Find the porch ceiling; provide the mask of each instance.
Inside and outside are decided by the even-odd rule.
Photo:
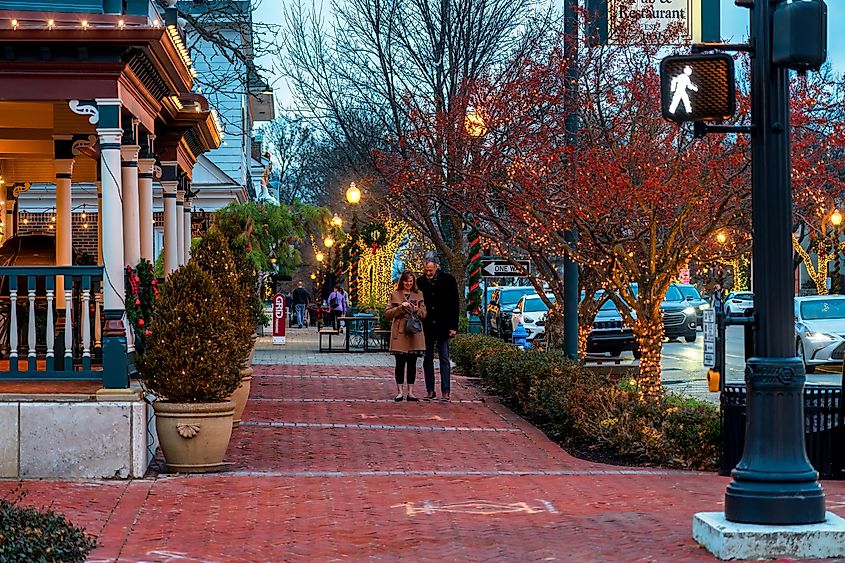
[[[0,101],[0,168],[4,181],[8,184],[16,182],[47,182],[52,183],[55,179],[53,135],[93,135],[95,131],[94,126],[89,123],[86,116],[81,116],[71,112],[66,101],[32,102],[20,102]],[[73,182],[92,182],[96,180],[96,163],[91,159],[81,154],[77,157],[74,169]]]

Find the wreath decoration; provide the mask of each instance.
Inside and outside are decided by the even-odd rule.
[[[374,256],[375,255],[379,247],[386,243],[388,235],[386,225],[383,223],[374,221],[365,225],[361,232],[361,239],[365,245],[371,248]]]

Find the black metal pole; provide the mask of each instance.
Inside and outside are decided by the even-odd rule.
[[[724,513],[728,520],[741,523],[798,525],[822,522],[825,518],[824,495],[816,472],[807,459],[804,440],[803,391],[805,376],[802,361],[796,357],[795,340],[793,329],[792,214],[791,165],[789,149],[789,102],[788,69],[772,66],[772,15],[780,0],[757,0],[751,10],[752,76],[752,181],[753,221],[753,285],[758,322],[754,335],[754,355],[746,365],[747,403],[746,441],[742,458],[732,473],[733,480],[727,488]]]
[[[566,0],[564,17],[565,46],[568,63],[566,81],[567,94],[566,141],[569,146],[577,144],[577,135],[578,123],[577,115],[578,103],[578,87],[579,73],[577,63],[577,49],[578,35],[577,14],[578,0]],[[579,294],[579,267],[567,253],[563,258],[564,299],[563,304],[563,338],[564,352],[569,359],[578,360],[578,316]],[[567,245],[574,248],[577,243],[577,233],[574,229],[570,229],[563,235]]]

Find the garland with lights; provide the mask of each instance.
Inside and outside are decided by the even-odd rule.
[[[345,248],[348,252],[348,270],[349,274],[348,279],[348,288],[352,306],[357,308],[358,304],[359,286],[358,269],[361,253],[359,245],[359,235],[357,231],[357,226],[354,219],[351,228],[349,241]]]
[[[475,315],[479,315],[482,304],[482,292],[480,287],[481,277],[481,238],[479,233],[475,228],[471,228],[469,235],[469,245],[470,243],[469,256],[468,279],[469,291],[467,301],[467,311]]]
[[[143,353],[146,338],[151,334],[150,327],[156,311],[157,302],[159,297],[158,282],[155,277],[153,264],[143,258],[136,268],[126,266],[126,292],[125,307],[128,320],[135,334],[135,346],[139,353]]]

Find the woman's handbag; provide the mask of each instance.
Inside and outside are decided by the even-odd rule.
[[[414,314],[407,319],[405,323],[405,334],[416,334],[422,332],[423,328],[422,323],[418,316]]]

